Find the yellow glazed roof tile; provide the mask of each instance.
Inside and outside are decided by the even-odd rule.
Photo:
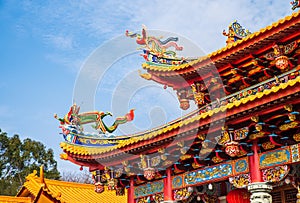
[[[204,119],[208,116],[211,116],[217,113],[226,111],[235,107],[239,107],[241,104],[245,104],[249,102],[253,101],[262,97],[269,94],[278,92],[279,90],[283,90],[290,86],[293,86],[300,83],[300,75],[298,77],[285,83],[281,83],[279,86],[274,86],[270,89],[266,89],[262,92],[260,92],[254,95],[249,96],[240,100],[237,100],[233,102],[206,112],[190,118],[188,118],[180,122],[168,125],[168,124],[161,129],[157,130],[149,131],[144,135],[139,137],[135,137],[125,140],[121,143],[115,146],[102,148],[96,147],[81,146],[72,144],[65,142],[60,143],[61,148],[67,152],[74,154],[85,153],[89,155],[101,154],[109,152],[137,142],[150,139],[167,132],[189,124],[190,123]]]
[[[293,18],[299,17],[300,11],[297,12],[295,12],[291,15],[279,20],[268,26],[259,30],[259,31],[253,33],[242,39],[230,44],[218,50],[211,53],[206,56],[199,57],[199,58],[192,61],[191,62],[179,65],[175,65],[166,67],[151,65],[145,63],[141,66],[145,69],[147,69],[153,71],[157,71],[166,72],[173,71],[182,70],[190,66],[192,66],[196,64],[219,54],[233,48],[234,47],[236,47],[242,43],[260,35],[261,35],[267,31],[267,30],[271,30],[279,26],[279,25],[289,21]]]
[[[125,190],[125,196],[116,196],[115,191],[108,191],[106,187],[105,192],[101,193],[96,193],[94,190],[94,185],[71,182],[60,181],[56,180],[44,179],[44,183],[41,182],[41,178],[36,176],[36,172],[27,176],[26,181],[23,186],[23,190],[25,187],[32,195],[36,197],[41,188],[45,192],[61,202],[70,203],[83,203],[87,202],[92,203],[97,203],[101,202],[110,203],[127,203],[127,195]]]
[[[21,197],[5,196],[0,196],[0,202],[3,203],[31,203],[31,198],[29,197]]]

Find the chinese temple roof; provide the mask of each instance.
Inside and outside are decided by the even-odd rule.
[[[299,85],[300,81],[300,76],[296,77],[296,78],[285,83],[282,83],[277,86],[273,86],[271,89],[266,89],[263,91],[253,95],[248,96],[239,100],[229,103],[200,114],[196,113],[200,110],[197,110],[189,114],[184,117],[169,123],[163,126],[141,133],[142,136],[135,136],[129,139],[124,141],[117,145],[109,147],[96,147],[82,146],[66,142],[62,142],[60,146],[66,153],[82,156],[90,156],[95,155],[113,153],[115,150],[115,153],[122,153],[120,149],[124,149],[128,146],[155,138],[158,136],[177,129],[195,122],[199,123],[199,121],[205,119],[221,112],[224,112],[247,104],[251,102],[255,102],[265,96],[275,94],[288,88],[289,87],[293,87]],[[60,158],[67,159],[66,154],[62,154]]]
[[[244,38],[233,43],[228,44],[224,47],[207,55],[183,64],[177,65],[168,65],[167,67],[163,65],[159,65],[144,63],[142,67],[151,74],[155,74],[157,76],[163,76],[167,77],[185,74],[188,74],[195,71],[195,69],[202,68],[209,65],[213,62],[216,67],[225,65],[225,64],[237,59],[241,57],[244,57],[248,54],[250,54],[271,43],[275,40],[281,40],[282,35],[286,35],[286,34],[300,29],[300,11],[295,12],[291,15],[279,20],[271,25],[251,34]],[[299,35],[299,33],[296,34]]]
[[[94,191],[94,185],[88,184],[77,183],[46,179],[42,177],[38,177],[36,171],[26,177],[26,181],[23,186],[20,190],[17,195],[18,197],[11,198],[16,200],[15,202],[31,202],[25,197],[33,197],[33,202],[61,202],[78,203],[89,202],[91,203],[96,202],[119,203],[127,201],[127,195],[121,196],[116,196],[114,192],[107,191],[100,194]],[[9,200],[7,202],[14,202]],[[2,203],[1,198],[0,196],[0,200]]]
[[[101,174],[110,170],[110,177],[115,177],[120,185],[128,185],[128,177],[136,173],[136,184],[143,184],[150,177],[139,175],[148,171],[147,165],[158,170],[155,175],[156,180],[160,179],[163,175],[165,167],[171,164],[173,172],[177,174],[207,166],[211,166],[251,155],[252,151],[252,142],[257,141],[262,153],[283,147],[300,143],[300,109],[299,90],[300,76],[300,11],[256,32],[248,35],[236,41],[227,44],[227,46],[206,56],[191,60],[169,55],[165,52],[153,51],[144,40],[152,41],[157,38],[150,36],[141,38],[137,37],[136,41],[143,40],[144,45],[143,56],[146,60],[142,67],[148,72],[139,74],[144,78],[163,84],[165,88],[169,86],[176,92],[181,108],[185,110],[189,107],[189,101],[195,102],[198,109],[164,125],[134,134],[121,136],[116,143],[107,138],[85,137],[79,133],[68,131],[66,135],[71,136],[59,145],[64,150],[61,159],[68,160],[82,167],[88,167],[90,171],[95,171]],[[166,41],[172,41],[175,48],[180,48],[176,43],[178,38],[170,37]],[[126,36],[132,37],[139,35],[126,31]],[[127,173],[119,173],[115,171],[122,171]],[[215,73],[210,69],[216,69]],[[144,27],[142,31],[147,32]]]

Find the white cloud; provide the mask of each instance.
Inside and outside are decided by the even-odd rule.
[[[225,45],[225,38],[222,34],[222,30],[227,28],[227,27],[232,21],[237,20],[246,28],[250,29],[252,31],[256,31],[268,25],[282,17],[290,13],[290,7],[289,3],[282,1],[237,1],[227,0],[219,1],[203,0],[199,1],[195,0],[189,1],[175,1],[168,0],[164,1],[154,1],[152,6],[143,7],[138,10],[133,10],[132,12],[135,17],[135,21],[146,24],[148,28],[155,29],[162,29],[181,34],[191,39],[204,49],[210,52],[215,50]]]
[[[44,35],[44,39],[47,44],[51,44],[56,48],[60,49],[61,50],[69,50],[74,49],[74,45],[73,38],[70,36],[64,36],[60,35],[48,34],[49,35]]]
[[[77,57],[73,56],[65,56],[61,54],[57,53],[53,52],[55,53],[49,53],[45,54],[45,59],[52,62],[63,65],[65,67],[72,71],[73,73],[77,74],[78,70],[79,72],[79,68],[82,64],[83,59],[84,61],[84,57],[78,56]]]
[[[188,1],[182,0],[169,0],[161,1],[157,0],[149,2],[139,1],[106,0],[102,1],[90,0],[92,1],[83,0],[81,1],[70,1],[66,3],[51,1],[51,3],[45,3],[27,2],[22,4],[28,14],[19,22],[31,27],[33,34],[39,36],[48,44],[63,51],[58,57],[63,58],[55,61],[66,61],[65,57],[70,59],[69,61],[88,56],[90,52],[107,40],[124,33],[125,30],[140,30],[142,24],[147,25],[148,29],[155,29],[173,32],[184,36],[197,44],[203,50],[208,53],[225,46],[225,42],[226,38],[222,35],[222,31],[234,20],[238,20],[243,26],[253,32],[258,30],[291,13],[290,2],[270,0],[261,1],[257,0],[243,0],[239,1],[225,0],[220,1],[202,0],[192,0]]]

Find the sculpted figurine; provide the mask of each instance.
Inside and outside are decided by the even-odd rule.
[[[251,202],[252,203],[272,203],[272,196],[270,194],[261,192],[259,193],[260,192],[253,194],[252,194],[250,198]]]
[[[292,10],[296,10],[295,9],[300,7],[300,1],[298,0],[296,0],[289,3],[292,5]]]
[[[54,117],[59,120],[61,125],[72,125],[77,126],[80,130],[82,127],[82,125],[90,123],[94,123],[95,124],[93,127],[98,130],[100,130],[104,135],[106,132],[110,133],[114,132],[117,129],[118,125],[131,121],[134,119],[134,109],[131,109],[130,112],[125,115],[126,116],[117,117],[115,121],[111,126],[107,126],[103,121],[103,118],[107,116],[112,116],[112,113],[108,112],[105,113],[101,111],[95,111],[79,113],[80,107],[75,104],[74,103],[72,107],[71,107],[69,112],[62,118],[59,118],[55,113]]]

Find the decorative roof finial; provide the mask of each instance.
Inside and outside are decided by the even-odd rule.
[[[104,123],[103,118],[107,116],[112,116],[112,113],[109,112],[95,111],[79,113],[80,107],[75,104],[73,104],[70,109],[68,113],[62,118],[59,118],[56,113],[53,117],[60,121],[61,127],[65,136],[65,137],[72,132],[77,134],[77,131],[83,130],[83,129],[82,125],[87,124],[93,124],[95,125],[91,127],[93,127],[101,132],[101,134],[110,133],[114,132],[120,124],[124,124],[125,123],[133,120],[134,118],[134,109],[131,109],[126,115],[118,117],[116,119],[112,126],[108,126]]]
[[[41,165],[40,168],[40,182],[43,184],[45,184],[44,175],[44,165]]]
[[[238,41],[236,40],[240,40],[245,37],[246,37],[252,33],[248,30],[243,28],[242,27],[236,20],[234,22],[229,25],[228,29],[228,33],[227,34],[225,30],[223,30],[223,35],[228,37],[226,41],[227,45],[228,44]]]
[[[299,0],[295,0],[289,3],[292,5],[292,10],[296,10],[295,9],[300,7],[300,1]]]
[[[161,39],[164,37],[159,37],[149,36],[145,25],[143,25],[141,34],[137,33],[130,32],[126,29],[125,35],[128,37],[132,38],[136,38],[136,43],[142,46],[141,49],[143,50],[143,54],[142,55],[147,62],[157,63],[171,65],[178,65],[183,63],[183,58],[181,57],[177,57],[177,55],[176,51],[182,51],[183,47],[178,45],[177,43],[179,39],[178,37],[170,37],[164,40]]]

